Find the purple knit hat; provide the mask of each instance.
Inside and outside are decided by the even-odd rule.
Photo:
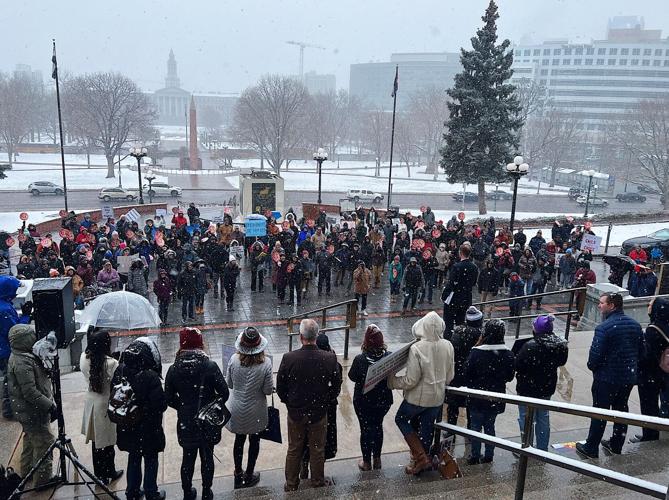
[[[535,334],[540,335],[544,335],[553,333],[553,323],[555,319],[553,315],[541,315],[536,318],[533,322],[533,330]]]

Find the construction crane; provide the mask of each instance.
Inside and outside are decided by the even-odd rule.
[[[308,47],[309,48],[313,48],[323,50],[325,50],[325,47],[320,46],[306,43],[302,42],[292,41],[286,41],[287,44],[296,45],[300,47],[299,66],[300,81],[304,81],[304,49]]]

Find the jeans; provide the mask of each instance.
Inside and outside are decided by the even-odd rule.
[[[532,284],[531,294],[539,294],[544,292],[546,283],[542,281],[536,282],[533,281]],[[542,297],[536,297],[535,299],[537,307],[540,307],[542,302]],[[530,299],[530,308],[531,306],[531,300],[533,299]]]
[[[296,296],[297,301],[297,305],[301,305],[301,282],[295,283],[288,283],[289,295],[289,304],[294,304],[294,300]]]
[[[525,281],[525,295],[529,295],[532,293],[533,285],[533,279],[531,278],[526,278]]]
[[[421,302],[427,297],[428,302],[432,302],[433,295],[434,283],[437,275],[433,274],[425,274],[425,281],[424,286],[421,290],[420,297]]]
[[[204,306],[205,293],[198,292],[196,295],[195,304],[196,307],[201,308]]]
[[[13,415],[11,404],[7,374],[7,367],[9,358],[0,358],[0,375],[2,378],[2,388],[1,392],[2,400],[2,413],[3,417],[7,418],[11,418]]]
[[[158,453],[143,454],[139,453],[129,453],[126,478],[127,479],[126,496],[129,499],[140,499],[142,480],[142,458],[144,462],[144,471],[143,486],[146,499],[156,495],[158,491],[157,483],[158,463]]]
[[[213,445],[204,445],[197,448],[184,448],[181,469],[181,478],[182,488],[185,493],[191,490],[196,458],[199,452],[201,467],[202,485],[204,489],[211,488],[213,480],[214,468],[213,449]]]
[[[640,407],[642,415],[660,417],[660,407],[659,402],[661,391],[661,382],[654,380],[647,380],[649,377],[640,375],[639,380],[646,379],[644,382],[638,385],[638,391],[640,402]],[[659,439],[659,431],[647,428],[642,428],[642,435],[644,440],[655,440]]]
[[[381,265],[376,265],[372,266],[372,270],[374,279],[374,287],[377,288],[380,286],[381,278],[382,273],[383,273],[384,266],[383,264]]]
[[[417,432],[426,452],[428,453],[432,442],[434,427],[434,423],[442,410],[442,406],[432,407],[422,407],[411,404],[404,400],[399,407],[395,418],[395,422],[403,436]],[[417,425],[417,429],[412,425],[412,421]]]
[[[299,474],[302,467],[302,458],[304,454],[305,441],[308,441],[310,461],[311,481],[313,486],[323,486],[325,482],[324,472],[326,436],[327,432],[327,416],[323,416],[318,422],[309,422],[307,415],[294,421],[289,414],[287,418],[288,436],[288,447],[285,465],[286,486],[291,489],[296,489],[299,484]]]
[[[390,294],[393,295],[399,295],[400,291],[400,287],[401,283],[398,281],[394,282],[390,282]]]
[[[469,428],[474,431],[481,432],[481,430],[488,435],[495,436],[495,423],[497,415],[496,411],[492,410],[491,411],[468,409],[470,419]],[[471,441],[471,459],[479,459],[481,456],[481,448],[482,442],[473,438]],[[494,455],[494,445],[485,443],[485,458],[492,459]]]
[[[191,294],[192,295],[182,295],[182,317],[184,320],[188,318],[193,319],[194,317],[194,308],[195,296]]]
[[[318,276],[318,292],[319,296],[322,292],[323,286],[325,283],[326,293],[330,294],[331,290],[331,272],[328,268],[328,270],[320,270]]]
[[[355,297],[359,305],[360,305],[361,302],[361,310],[366,310],[367,302],[367,294],[363,294],[355,293]]]
[[[549,414],[548,410],[535,409],[534,414],[534,439],[536,442],[536,447],[541,450],[547,451],[550,437],[550,427]],[[527,407],[523,406],[519,406],[519,423],[521,434],[521,436],[524,432],[525,419],[527,411]]]
[[[612,384],[602,381],[594,380],[591,388],[593,400],[593,406],[598,408],[611,409],[624,412],[628,412],[628,399],[633,386]],[[598,457],[598,449],[606,427],[606,421],[596,419],[592,419],[588,436],[585,446],[587,452]],[[628,425],[615,423],[613,427],[613,433],[610,441],[611,447],[614,452],[620,453],[625,440]]]
[[[360,430],[360,444],[363,461],[370,464],[372,458],[380,458],[384,439],[383,426],[383,421],[390,408],[386,406],[382,407],[370,406],[354,402],[354,409],[359,422]]]
[[[257,268],[252,268],[251,273],[251,291],[256,291],[256,283],[259,291],[262,292],[264,287],[264,269],[259,267]]]
[[[406,309],[411,300],[411,308],[414,309],[416,304],[418,289],[406,287],[404,294],[403,309]]]
[[[167,300],[163,300],[159,301],[159,317],[162,323],[167,323],[170,301],[169,299]]]

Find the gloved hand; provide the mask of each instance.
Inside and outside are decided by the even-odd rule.
[[[33,310],[33,302],[31,301],[26,301],[21,307],[22,315],[26,316],[30,316],[32,314]]]

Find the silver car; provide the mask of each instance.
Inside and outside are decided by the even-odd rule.
[[[104,188],[100,190],[98,198],[106,202],[113,200],[123,200],[132,201],[138,197],[130,191],[123,188],[116,187],[114,188]]]
[[[63,187],[54,183],[47,181],[37,181],[32,183],[28,185],[28,190],[32,195],[37,196],[44,194],[48,194],[63,195],[64,191]]]

